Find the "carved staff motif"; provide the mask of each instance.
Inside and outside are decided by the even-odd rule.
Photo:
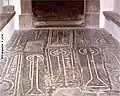
[[[49,32],[48,41],[48,45],[46,46],[72,46],[73,40],[72,36],[73,38],[73,32],[72,31],[70,32],[67,30],[53,30]]]
[[[99,50],[97,48],[93,47],[90,47],[86,48],[81,48],[79,51],[81,54],[86,55],[87,59],[88,66],[90,74],[90,80],[86,83],[85,87],[107,87],[108,86],[99,76],[97,70],[95,60],[94,58],[97,54],[98,56]]]
[[[30,75],[29,73],[30,76],[29,77],[31,81],[31,88],[26,94],[27,96],[30,95],[38,95],[43,96],[44,95],[44,91],[43,93],[42,90],[39,89],[38,84],[38,74],[39,76],[38,71],[38,64],[42,62],[44,62],[44,58],[43,55],[31,55],[26,58],[30,63],[30,67],[31,65],[30,70]]]
[[[69,50],[64,50],[61,48],[57,48],[59,49],[53,50],[51,51],[50,54],[55,57],[57,57],[59,70],[61,75],[62,74],[63,74],[64,84],[62,85],[67,86],[68,86],[67,81],[67,75],[66,70],[65,59],[64,58],[68,56],[70,54]],[[52,70],[52,69],[51,68],[51,70]]]

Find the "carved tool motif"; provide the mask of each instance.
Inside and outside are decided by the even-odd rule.
[[[90,73],[90,80],[86,83],[85,87],[108,87],[108,86],[99,76],[97,71],[98,71],[96,67],[96,63],[94,62],[96,62],[94,57],[97,55],[98,55],[99,51],[97,48],[93,47],[90,47],[86,48],[82,48],[78,51],[83,55],[86,55],[87,59],[88,68]]]
[[[42,55],[31,55],[26,58],[30,63],[30,67],[31,65],[30,70],[29,78],[31,81],[31,88],[26,94],[27,96],[30,95],[44,95],[44,92],[41,91],[38,86],[38,74],[39,76],[38,71],[38,64],[42,62],[43,62],[44,58]]]

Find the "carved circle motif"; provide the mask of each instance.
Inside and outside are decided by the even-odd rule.
[[[14,47],[12,46],[7,47],[6,50],[7,52],[11,52],[12,51],[17,52],[23,49],[22,48],[20,45],[18,45]]]
[[[98,48],[94,47],[90,47],[86,48],[80,48],[79,51],[82,55],[87,55],[89,53],[93,53],[91,54],[97,55],[99,52]]]
[[[9,80],[1,80],[0,83],[0,89],[6,91],[8,91],[13,88],[13,82]]]
[[[51,55],[56,57],[60,55],[58,54],[62,54],[63,56],[67,56],[71,53],[69,52],[71,51],[63,49],[59,50],[60,49],[56,49],[51,51],[50,52]]]
[[[43,55],[37,54],[33,54],[35,55],[30,55],[25,58],[29,61],[33,61],[35,56],[39,57],[39,61],[43,61],[44,59]]]

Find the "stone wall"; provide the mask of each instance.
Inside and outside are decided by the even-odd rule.
[[[120,14],[120,0],[114,0],[114,7],[113,11],[119,14]]]
[[[85,6],[84,10],[85,16],[85,26],[88,27],[98,27],[99,25],[99,21],[100,7],[100,0],[83,0],[85,1],[84,6]],[[20,28],[29,28],[33,27],[32,24],[32,19],[33,21],[32,16],[33,18],[32,13],[32,0],[21,0],[21,12],[22,14],[20,16]]]
[[[32,0],[21,0],[21,15],[19,16],[20,22],[19,20],[20,25],[20,29],[29,28],[33,27],[32,26]]]
[[[3,13],[3,0],[0,0],[0,14]]]
[[[85,4],[85,11],[86,19],[85,17],[86,22],[86,26],[91,27],[99,27],[99,21],[100,7],[100,0],[84,0],[86,1]]]

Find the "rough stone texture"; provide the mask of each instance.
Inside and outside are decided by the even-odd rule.
[[[14,6],[10,5],[6,6],[3,7],[3,12],[6,13],[10,13],[14,12],[15,8],[14,10]]]
[[[100,0],[85,0],[87,2],[84,2],[84,6],[83,11],[84,9],[84,17],[82,22],[84,23],[84,26],[91,27],[98,27],[99,25],[99,20],[100,6]],[[32,13],[32,0],[21,0],[21,6],[22,14],[25,14],[23,15],[28,14],[34,15]],[[39,24],[40,22],[40,26],[47,26],[45,25],[49,26],[49,24],[51,25],[51,23],[46,23],[47,22],[42,21],[44,22],[43,24],[40,20]],[[74,26],[78,26],[79,25],[80,27],[81,23],[78,22],[80,21],[79,19],[77,23],[73,22]],[[83,2],[84,0],[74,0],[76,1],[72,0],[70,1],[75,2],[77,1],[78,3],[78,1]],[[20,26],[23,26],[27,22],[24,21],[22,21],[20,18],[20,22],[23,22],[23,25]],[[33,27],[35,27],[34,24],[34,20],[32,21],[33,23]],[[60,20],[56,21],[56,22],[60,22],[58,21]],[[65,25],[68,26],[68,25],[69,24]],[[52,16],[51,19],[52,21]],[[64,21],[63,23],[65,24]],[[89,17],[88,15],[89,13]],[[70,19],[69,17],[68,19]],[[30,21],[26,21],[28,22]],[[24,19],[24,16],[23,17]],[[93,19],[94,18],[96,19]]]
[[[3,13],[3,0],[0,0],[0,14]]]
[[[33,27],[32,21],[33,23],[32,9],[32,4],[31,0],[21,0],[21,15],[19,16],[19,20],[20,24],[18,25],[20,25],[20,29],[28,29],[32,27]]]
[[[20,22],[19,23],[20,29],[23,29],[32,28],[33,25],[32,22],[33,24],[32,19],[33,16],[30,14],[23,14],[25,15],[20,15],[19,18],[20,18]]]
[[[68,21],[81,20],[83,18],[84,14],[84,2],[83,2],[84,0],[82,1],[75,1],[77,2],[69,1],[44,1],[46,2],[42,1],[32,1],[32,11],[37,20],[39,21],[43,20],[44,21]]]
[[[11,12],[9,13],[8,12],[0,14],[0,31],[7,25],[10,20],[14,17],[15,13],[16,12]]]
[[[0,14],[0,31],[3,29],[14,16],[15,15],[14,6],[8,5],[10,6],[4,6],[3,9],[3,13]]]
[[[85,22],[82,20],[80,21],[35,21],[33,24],[33,25],[35,28],[46,27],[61,27],[59,26],[64,27],[83,27],[86,25],[82,22]]]
[[[87,26],[90,27],[88,26],[92,27],[90,26],[94,27],[98,27],[99,25],[99,20],[100,6],[100,0],[86,0],[85,9],[86,7],[85,12],[86,18],[85,16],[86,22],[85,21],[86,25]],[[89,13],[89,18],[88,16]],[[93,18],[94,18],[94,19],[93,20]],[[89,20],[89,21],[88,22],[88,20]]]
[[[118,13],[111,11],[104,11],[103,13],[106,19],[109,20],[110,20],[120,27],[120,15]]]
[[[66,1],[62,0],[60,1],[45,1],[47,2],[41,1],[32,1],[32,10],[34,19],[33,20],[33,26],[36,27],[36,26],[36,22],[38,26],[37,27],[40,26],[38,27],[45,26],[83,26],[85,25],[84,18],[84,3],[83,1],[85,0],[75,1],[77,2],[70,1]]]
[[[24,14],[31,14],[32,12],[32,4],[31,0],[21,0],[21,13]]]
[[[59,28],[49,28],[25,30],[14,32],[13,36],[6,46],[4,53],[4,59],[0,60],[0,90],[1,96],[119,96],[120,90],[120,51],[120,43],[117,41],[105,31],[102,29],[98,29],[76,28],[63,28],[57,27]]]
[[[99,96],[120,96],[120,92],[113,92],[115,91],[111,92],[100,93]]]

